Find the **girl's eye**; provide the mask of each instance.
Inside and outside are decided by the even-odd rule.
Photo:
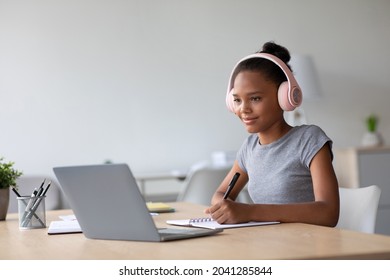
[[[261,97],[252,97],[251,100],[252,101],[256,102],[261,100]]]
[[[240,99],[236,98],[234,98],[233,101],[235,103],[239,103],[240,101]]]

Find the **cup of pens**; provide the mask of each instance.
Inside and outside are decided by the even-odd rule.
[[[30,196],[21,196],[14,188],[13,190],[17,196],[18,204],[19,225],[19,229],[29,229],[46,228],[46,218],[45,203],[46,193],[50,186],[51,182],[44,188],[45,180],[44,180],[38,190],[37,187]]]
[[[20,196],[22,197],[17,197],[18,203],[19,225],[19,229],[30,229],[45,228],[46,226],[45,196]]]

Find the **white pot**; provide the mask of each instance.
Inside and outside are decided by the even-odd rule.
[[[362,140],[361,144],[366,147],[371,146],[378,146],[382,144],[381,138],[379,134],[380,133],[374,132],[366,132],[363,137]]]

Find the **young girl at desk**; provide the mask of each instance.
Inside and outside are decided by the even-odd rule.
[[[290,57],[289,51],[285,48],[272,42],[267,42],[263,47],[262,51],[246,57],[239,61],[233,70],[230,78],[226,100],[229,109],[236,114],[251,135],[245,140],[238,153],[234,165],[213,196],[211,206],[204,211],[220,223],[238,223],[252,221],[265,221],[298,222],[329,226],[335,226],[338,220],[339,212],[339,203],[338,184],[332,164],[332,141],[320,128],[314,125],[304,125],[292,127],[285,121],[283,112],[293,110],[301,104],[302,94],[288,64]],[[250,204],[239,203],[235,201],[239,193],[247,183],[250,196],[254,203]],[[231,179],[237,173],[241,174],[226,200],[224,197]]]

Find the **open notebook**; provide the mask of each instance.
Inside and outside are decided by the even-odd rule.
[[[280,223],[275,221],[267,222],[251,222],[235,224],[220,224],[211,218],[196,218],[196,219],[174,220],[167,220],[166,223],[172,225],[180,226],[195,227],[201,228],[216,229],[220,229],[237,228],[242,227],[259,226],[276,224]]]

